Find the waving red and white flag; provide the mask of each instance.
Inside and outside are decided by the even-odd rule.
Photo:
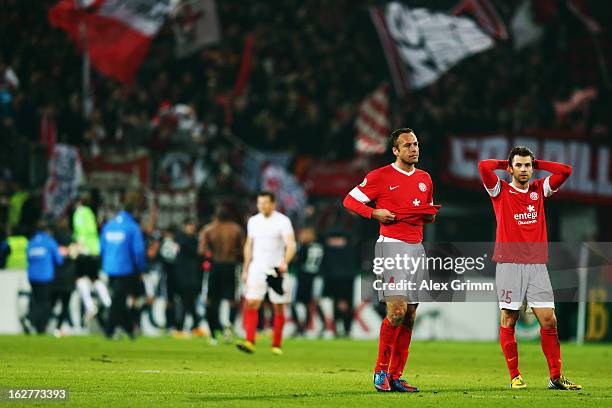
[[[388,83],[383,83],[363,100],[359,107],[358,115],[355,126],[357,131],[356,142],[356,151],[361,154],[379,154],[384,153],[387,149],[387,141],[390,127],[389,118],[389,106]]]
[[[93,67],[102,73],[123,82],[131,82],[148,50],[152,39],[158,32],[167,16],[176,4],[175,0],[61,0],[49,10],[48,18],[51,25],[65,30],[80,49],[86,48]]]

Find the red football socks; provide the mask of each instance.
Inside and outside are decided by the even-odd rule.
[[[546,358],[549,368],[551,379],[556,379],[560,377],[561,369],[561,360],[560,347],[558,339],[558,333],[556,328],[546,329],[542,327],[540,331],[541,335],[541,346]]]
[[[412,330],[401,325],[397,330],[397,337],[394,346],[392,347],[390,368],[389,371],[392,379],[397,379],[401,378],[409,353],[409,347],[412,334]]]
[[[254,344],[255,343],[256,327],[257,329],[259,314],[257,309],[245,308],[244,315],[244,320],[243,324],[246,334],[246,340]]]
[[[515,335],[515,331],[514,327],[504,327],[500,326],[500,342],[502,350],[504,354],[505,358],[509,371],[511,379],[515,377],[520,374],[518,367],[518,352],[516,340]]]
[[[285,321],[285,317],[284,312],[275,312],[274,316],[273,327],[273,336],[272,347],[281,347],[282,335],[284,325]]]
[[[378,356],[375,368],[375,372],[382,371],[388,372],[392,348],[395,342],[398,332],[398,327],[392,326],[386,317],[382,321],[380,332]]]

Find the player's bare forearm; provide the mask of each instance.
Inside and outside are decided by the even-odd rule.
[[[248,237],[247,236],[245,243],[243,251],[243,265],[242,276],[243,282],[246,282],[246,280],[248,273],[248,269],[252,259],[252,238]]]
[[[285,265],[289,265],[289,264],[295,255],[296,253],[296,243],[295,238],[293,234],[291,234],[291,235],[284,238],[285,242],[285,248],[284,263]]]
[[[572,166],[561,163],[551,161],[539,160],[534,160],[534,168],[552,173],[549,179],[550,186],[553,190],[557,190],[570,176],[572,172]]]
[[[377,209],[373,210],[371,218],[376,220],[382,223],[383,224],[387,224],[395,221],[396,216],[395,215],[395,214],[386,209]]]

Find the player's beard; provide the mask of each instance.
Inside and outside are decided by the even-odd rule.
[[[513,176],[514,181],[515,181],[520,185],[524,185],[530,182],[531,176],[527,175],[523,176],[519,174],[518,176]]]

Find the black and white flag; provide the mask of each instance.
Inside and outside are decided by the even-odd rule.
[[[442,75],[463,59],[494,47],[496,39],[507,39],[507,32],[503,23],[487,0],[464,0],[459,2],[452,8],[445,10],[416,6],[411,6],[397,2],[391,2],[381,7],[370,8],[370,15],[380,37],[390,69],[394,87],[398,96],[403,96],[411,89],[421,89],[433,83]]]

